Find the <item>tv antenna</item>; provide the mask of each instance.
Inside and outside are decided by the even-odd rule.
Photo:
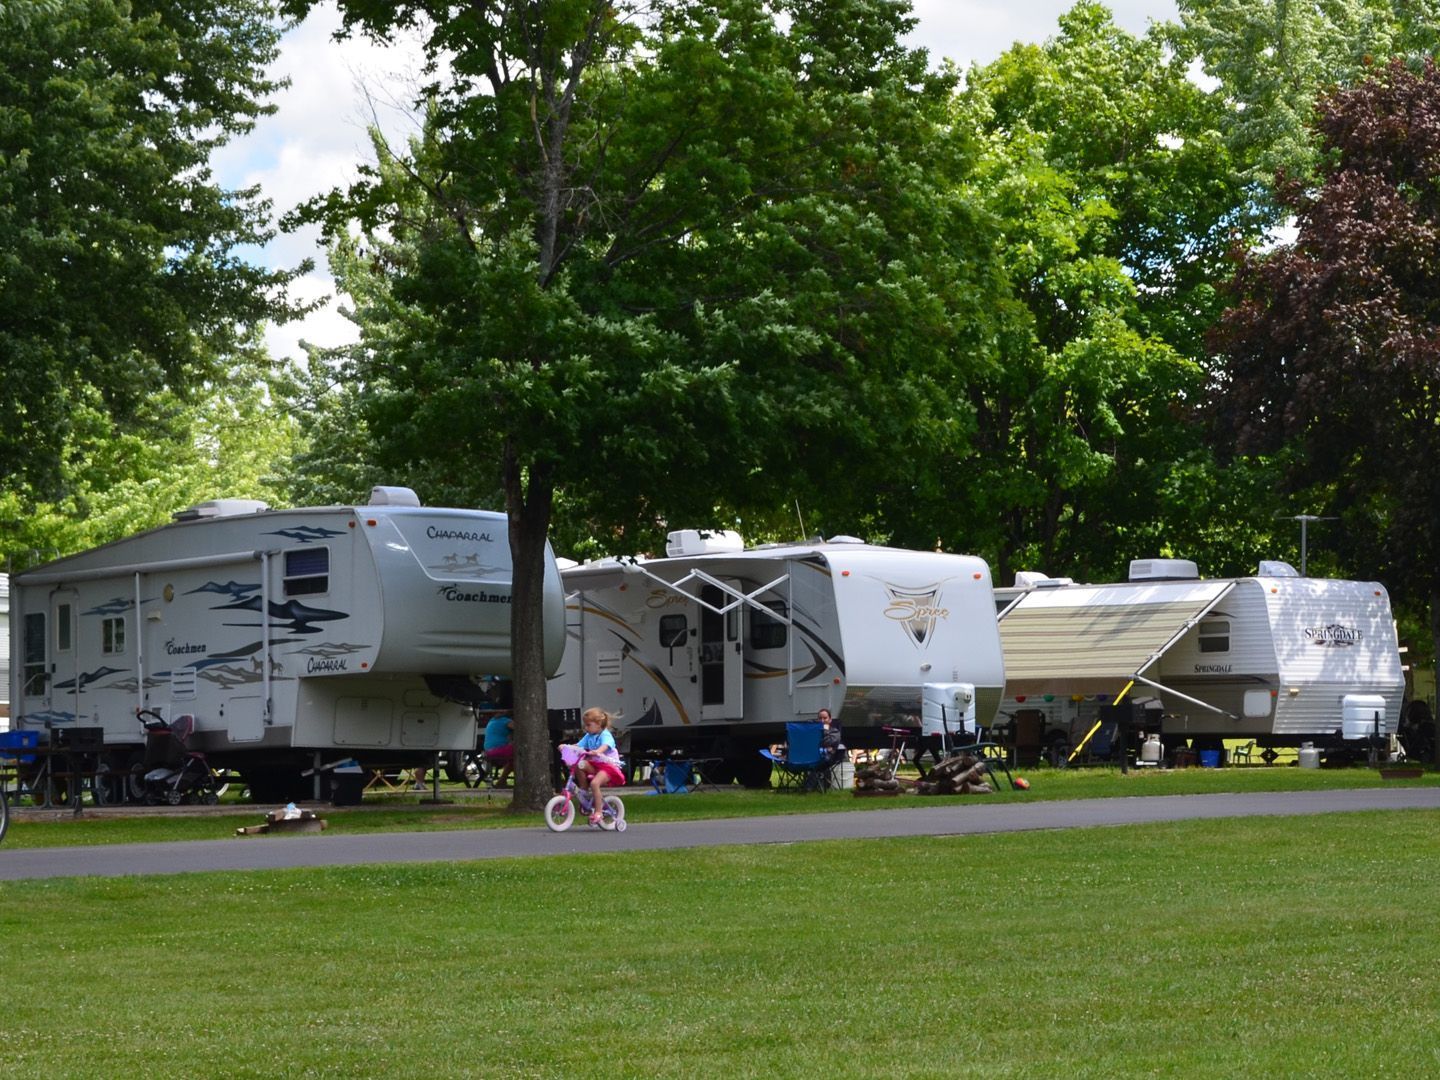
[[[1289,520],[1298,521],[1301,526],[1301,546],[1300,550],[1301,558],[1300,573],[1301,577],[1307,576],[1308,525],[1313,522],[1337,520],[1335,516],[1320,516],[1308,514],[1284,516]]]

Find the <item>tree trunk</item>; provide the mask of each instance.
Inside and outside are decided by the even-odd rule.
[[[548,727],[544,654],[543,615],[546,541],[553,503],[553,477],[550,467],[533,464],[523,471],[513,448],[507,444],[502,464],[513,569],[511,620],[514,696],[514,783],[512,812],[540,812],[554,791],[550,770],[553,750]]]
[[[1429,617],[1432,645],[1432,656],[1436,671],[1440,674],[1440,583],[1431,588],[1429,599]],[[1440,766],[1440,710],[1436,710],[1433,718],[1436,728],[1436,735],[1432,740],[1432,762]]]

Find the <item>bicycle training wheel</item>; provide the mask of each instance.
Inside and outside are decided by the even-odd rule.
[[[625,808],[622,800],[616,796],[604,796],[604,803],[605,811],[602,816],[600,824],[602,829],[609,831],[615,830],[624,831],[624,820]]]
[[[574,821],[575,815],[575,807],[573,801],[566,799],[564,795],[555,795],[547,804],[545,810],[545,823],[551,831],[562,832],[568,829]]]

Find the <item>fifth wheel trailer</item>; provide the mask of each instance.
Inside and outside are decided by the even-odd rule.
[[[16,574],[11,578],[11,726],[40,733],[41,742],[63,742],[77,728],[95,743],[105,775],[102,797],[123,798],[125,778],[140,760],[143,738],[138,710],[195,717],[191,747],[205,752],[212,766],[237,769],[262,802],[305,793],[301,772],[340,757],[385,764],[424,763],[442,751],[474,749],[477,723],[469,699],[475,677],[511,675],[511,565],[505,516],[491,511],[423,507],[410,489],[380,487],[367,505],[275,510],[250,500],[217,500],[178,514],[170,524]],[[551,555],[545,572],[546,672],[558,665],[565,640],[559,573]]]
[[[747,549],[734,532],[672,532],[664,558],[609,559],[562,570],[566,599],[566,650],[559,671],[549,686],[552,727],[574,725],[579,709],[594,705],[609,710],[633,760],[648,751],[674,750],[724,759],[718,773],[755,786],[767,783],[770,763],[757,751],[784,738],[785,722],[813,718],[821,706],[832,710],[850,747],[888,745],[887,723],[920,728],[923,699],[953,701],[952,728],[988,724],[1000,700],[1005,681],[989,567],[975,556],[884,548],[844,537]]]
[[[1017,587],[996,590],[1007,677],[1006,715],[1038,717],[1053,735],[1073,745],[1090,727],[1101,703],[1147,700],[1152,706],[1143,725],[1173,746],[1185,740],[1217,750],[1225,739],[1254,739],[1260,746],[1294,746],[1306,742],[1337,748],[1395,734],[1404,690],[1402,667],[1389,595],[1379,583],[1302,577],[1284,562],[1262,562],[1255,577],[1200,580],[1193,561],[1133,560],[1128,582],[1088,585],[1031,574],[1017,576]]]

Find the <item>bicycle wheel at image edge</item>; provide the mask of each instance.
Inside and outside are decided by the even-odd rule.
[[[555,795],[547,804],[545,810],[545,823],[551,831],[562,832],[568,829],[574,821],[575,815],[575,806],[573,801],[566,799],[564,795]]]
[[[2,842],[8,829],[9,821],[9,810],[8,797],[3,788],[0,788],[0,842]]]

